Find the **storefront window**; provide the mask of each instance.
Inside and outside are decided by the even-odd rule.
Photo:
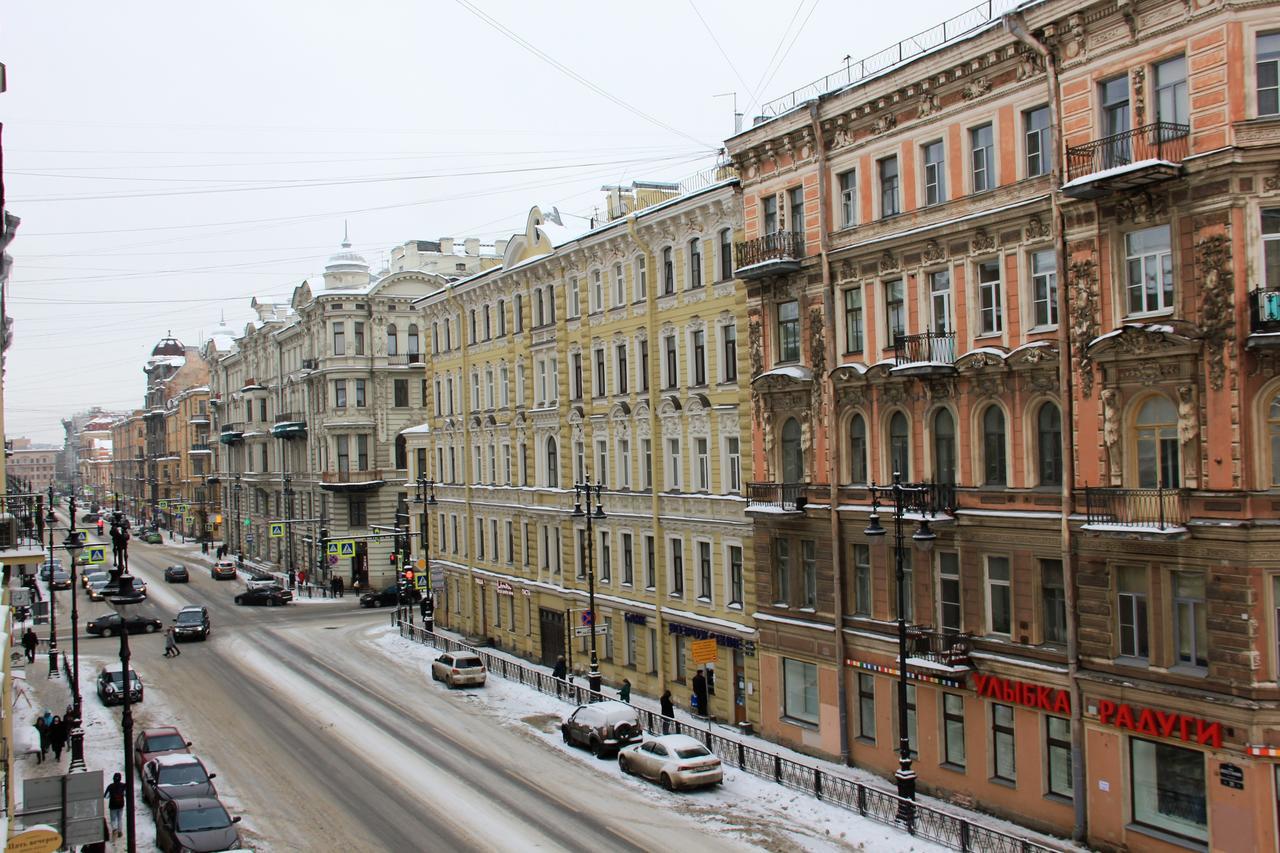
[[[818,702],[817,668],[814,664],[783,658],[784,693],[785,701],[784,713],[787,717],[816,725],[819,721]]]
[[[1132,810],[1134,822],[1203,842],[1208,840],[1205,762],[1202,752],[1136,738],[1130,738]]]
[[[1070,722],[1066,718],[1047,716],[1046,721],[1047,755],[1048,761],[1048,787],[1049,793],[1067,798],[1073,797],[1070,731]]]
[[[875,691],[874,676],[866,673],[858,673],[859,706],[859,737],[874,742],[876,738],[875,702]]]
[[[1009,782],[1016,782],[1016,771],[1013,717],[1013,706],[1000,704],[992,704],[992,730],[993,774],[995,778]]]
[[[956,767],[963,768],[966,760],[964,730],[964,705],[963,696],[957,694],[943,693],[943,702],[945,755],[945,762]]]

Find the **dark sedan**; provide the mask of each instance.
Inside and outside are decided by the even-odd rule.
[[[102,616],[88,622],[86,626],[86,632],[91,635],[108,637],[117,636],[123,628],[130,634],[147,633],[153,633],[161,630],[161,622],[157,619],[134,615],[122,618],[119,614],[111,613]]]
[[[362,594],[359,601],[361,607],[368,607],[375,608],[387,606],[395,606],[400,603],[400,590],[398,584],[392,584],[379,591],[373,591]],[[409,593],[410,602],[416,603],[422,596],[416,589]]]
[[[278,586],[267,586],[248,589],[244,592],[236,595],[234,599],[235,604],[245,606],[259,605],[272,606],[278,606],[290,603],[293,598],[293,593]]]
[[[165,582],[172,583],[185,583],[189,582],[189,574],[187,568],[182,565],[169,565],[164,571],[163,577]]]
[[[217,775],[208,773],[200,759],[188,753],[178,753],[158,756],[144,764],[142,775],[142,794],[145,802],[154,807],[164,800],[175,800],[193,798],[216,798],[217,793],[212,781]]]
[[[236,825],[240,820],[239,816],[231,817],[217,798],[192,798],[165,801],[156,812],[156,847],[165,853],[173,853],[180,850],[201,853],[239,848],[242,842]]]

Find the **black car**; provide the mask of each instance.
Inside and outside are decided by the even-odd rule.
[[[123,689],[124,681],[123,672],[118,664],[112,668],[108,668],[101,671],[97,680],[97,693],[104,705],[120,704],[124,702]],[[143,685],[136,672],[130,669],[130,702],[141,702],[143,698]]]
[[[193,639],[206,640],[211,632],[211,624],[207,608],[197,605],[183,607],[178,613],[175,619],[175,636],[176,640]]]
[[[185,583],[189,582],[189,574],[187,568],[182,565],[172,565],[165,568],[163,577],[165,582],[172,583]]]
[[[86,626],[86,632],[91,635],[109,637],[118,635],[122,629],[127,630],[129,634],[148,633],[155,633],[161,629],[161,622],[157,619],[134,615],[122,618],[119,614],[110,613],[88,622]]]
[[[398,585],[393,583],[380,591],[373,591],[362,594],[359,601],[361,607],[374,608],[388,606],[395,606],[400,603],[400,590]],[[417,590],[413,590],[408,597],[409,602],[415,603],[420,599],[421,595]]]
[[[100,518],[100,514],[94,510],[83,514],[80,520],[87,523],[96,523]]]
[[[235,604],[244,606],[253,605],[278,606],[290,603],[293,598],[293,593],[278,586],[264,586],[250,588],[234,597]]]

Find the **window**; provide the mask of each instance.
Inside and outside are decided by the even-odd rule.
[[[949,270],[945,269],[928,273],[930,288],[930,321],[931,331],[942,333],[953,331],[951,286]]]
[[[788,190],[788,215],[787,226],[790,231],[802,233],[805,231],[804,187],[793,187]]]
[[[722,353],[721,366],[722,380],[726,383],[737,381],[736,323],[729,323],[721,326],[721,335]],[[1277,250],[1277,265],[1280,266],[1280,238],[1275,243]],[[1277,273],[1277,282],[1280,282],[1280,269]]]
[[[719,279],[724,282],[733,278],[733,265],[732,242],[733,234],[731,229],[725,228],[719,232]]]
[[[939,625],[944,632],[961,632],[962,619],[959,556],[953,552],[938,552],[938,593]]]
[[[896,156],[891,156],[878,161],[880,188],[880,213],[882,218],[893,216],[900,212],[898,192],[899,177],[898,172],[898,161]]]
[[[1031,258],[1033,310],[1033,323],[1036,328],[1056,326],[1058,321],[1057,306],[1056,253],[1051,250],[1033,252]]]
[[[1039,485],[1044,486],[1056,486],[1062,483],[1062,432],[1060,411],[1054,403],[1046,402],[1040,406],[1037,416],[1037,458],[1039,473]]]
[[[856,170],[849,170],[838,175],[838,181],[840,194],[841,226],[846,228],[855,225],[857,220]]]
[[[1026,164],[1026,177],[1030,178],[1048,173],[1051,159],[1049,129],[1049,108],[1045,106],[1023,112]]]
[[[774,194],[762,198],[762,223],[763,227],[761,233],[767,235],[775,233],[779,230],[779,226],[777,206],[777,198]]]
[[[707,366],[705,336],[705,330],[696,330],[692,333],[693,363],[693,385],[701,387],[707,385]]]
[[[945,150],[943,141],[939,141],[923,145],[922,150],[924,169],[924,177],[925,199],[926,205],[934,205],[946,201]]]
[[[497,333],[499,337],[505,337],[507,333],[507,316],[505,300],[499,299],[497,303]],[[415,332],[412,326],[410,330],[411,335]]]
[[[1101,166],[1106,169],[1129,164],[1132,159],[1132,148],[1128,132],[1131,128],[1130,119],[1129,79],[1127,74],[1122,74],[1099,83],[1099,100],[1101,107],[1102,131],[1106,143],[1101,151],[1102,157]]]
[[[1156,64],[1154,70],[1154,78],[1156,97],[1156,120],[1160,122],[1170,122],[1183,125],[1189,124],[1189,114],[1186,60],[1184,56],[1178,56]]]
[[[397,330],[395,324],[390,324],[387,328],[387,356],[393,356],[398,354],[398,345]],[[474,328],[473,322],[472,335],[472,342],[475,343]],[[474,311],[472,317],[474,322]]]
[[[987,602],[988,616],[988,633],[1001,635],[1011,635],[1012,629],[1010,566],[1008,558],[989,555],[986,559]]]
[[[349,525],[352,527],[363,527],[367,525],[367,505],[365,500],[353,498],[349,500],[348,505]]]
[[[703,286],[702,269],[701,239],[695,238],[688,242],[689,268],[689,276],[688,289],[696,289]]]
[[[354,347],[356,355],[365,355],[365,324],[356,320],[353,324],[354,336]]]
[[[345,339],[345,323],[341,322],[333,323],[333,356],[341,356],[346,354]]]
[[[1148,658],[1147,591],[1146,570],[1138,567],[1121,567],[1117,573],[1119,649],[1120,657]]]
[[[665,247],[662,252],[663,264],[663,295],[672,295],[675,291],[673,249],[670,247]]]
[[[604,290],[601,270],[596,270],[592,272],[590,295],[590,312],[595,313],[603,310],[604,304],[603,294]]]
[[[345,380],[334,380],[334,403],[336,408],[345,408],[347,405],[347,389]]]
[[[365,434],[356,435],[357,462],[359,470],[364,471],[369,470],[368,457],[368,450],[369,436]]]
[[[1280,290],[1280,208],[1262,209],[1261,216],[1261,227],[1263,250],[1263,282],[1267,290]],[[1268,296],[1262,319],[1269,321],[1280,320],[1280,303]]]
[[[701,541],[697,542],[698,550],[698,600],[706,602],[710,602],[712,598],[712,546],[710,542]]]
[[[611,541],[610,531],[605,530],[600,532],[600,582],[607,584],[611,583],[612,564]]]
[[[992,756],[994,777],[1003,781],[1016,782],[1015,744],[1013,723],[1014,711],[1012,705],[992,704]]]
[[[346,435],[340,435],[336,437],[336,453],[338,472],[345,472],[350,470],[350,438]]]
[[[966,765],[964,720],[964,703],[963,696],[958,694],[943,693],[943,709],[944,763],[963,769]]]
[[[655,589],[656,577],[656,564],[655,541],[653,535],[645,535],[645,552],[646,568],[645,581],[646,589],[651,590]]]
[[[671,595],[675,597],[683,597],[684,593],[683,552],[683,541],[674,538],[669,540],[669,545],[671,557],[671,569],[672,573],[671,584]]]
[[[552,437],[548,437],[546,444],[546,486],[552,488],[557,488],[559,481],[559,473],[556,440]]]
[[[885,310],[887,341],[887,346],[892,347],[905,332],[905,313],[903,280],[899,280],[884,282],[885,298]]]
[[[777,318],[780,362],[789,362],[800,361],[800,329],[798,300],[787,301],[777,306]]]
[[[1257,106],[1257,115],[1262,116],[1280,114],[1280,33],[1258,34],[1256,44],[1257,55],[1256,64]]]
[[[730,493],[740,493],[742,488],[741,475],[741,458],[740,439],[736,436],[730,436],[725,438],[726,457],[722,482],[723,489]]]
[[[584,481],[587,475],[586,468],[586,463],[585,446],[583,441],[579,440],[574,442],[574,481],[580,483]]]
[[[861,414],[855,414],[850,421],[850,484],[864,484],[868,482],[867,469],[867,433],[865,420]]]
[[[889,452],[890,474],[898,474],[905,480],[910,478],[909,451],[909,430],[906,415],[899,411],[891,416],[889,423]]]
[[[787,607],[789,603],[790,565],[790,543],[788,539],[780,538],[775,540],[775,547],[773,604]]]
[[[783,658],[784,704],[784,715],[790,719],[817,725],[819,721],[817,669],[815,664]]]
[[[677,340],[674,334],[668,334],[664,339],[666,386],[669,389],[675,388],[679,385],[678,368]]]
[[[622,263],[617,263],[614,267],[614,307],[620,307],[626,305],[625,280]]]
[[[1153,396],[1140,408],[1136,423],[1136,448],[1138,483],[1140,488],[1178,488],[1180,478],[1179,444],[1177,435],[1178,421],[1176,408],[1168,398],[1161,396]]]
[[[602,485],[605,483],[608,466],[607,452],[608,444],[606,439],[601,438],[596,440],[596,444],[597,458],[596,462],[597,482]]]
[[[639,362],[638,366],[640,391],[646,393],[649,389],[649,353],[647,340],[641,339],[639,342]]]
[[[629,439],[621,438],[618,441],[618,483],[621,488],[629,489],[631,485],[631,458],[630,443]]]
[[[583,396],[582,367],[582,357],[580,352],[575,352],[570,354],[571,370],[571,399],[576,400],[581,400]]]
[[[680,438],[668,438],[667,442],[668,448],[668,489],[672,491],[679,491],[681,483],[681,469]]]
[[[523,295],[520,293],[516,293],[513,298],[513,322],[514,330],[517,334],[523,331]]]
[[[1041,614],[1043,630],[1043,643],[1066,643],[1066,599],[1062,561],[1054,559],[1044,559],[1039,561],[1041,586]]]
[[[581,315],[580,294],[580,286],[577,277],[570,277],[568,286],[569,294],[568,316],[575,319]],[[539,325],[543,324],[541,316],[542,306],[541,296],[539,291],[538,307],[539,313]]]
[[[1178,663],[1198,667],[1207,667],[1207,611],[1205,599],[1205,575],[1198,572],[1173,572],[1174,644]]]
[[[1174,286],[1170,228],[1164,225],[1128,233],[1125,237],[1127,273],[1127,306],[1130,314],[1151,313],[1173,308]]]
[[[634,266],[635,270],[634,291],[634,295],[635,301],[644,301],[647,297],[647,265],[646,256],[642,255],[636,257]]]
[[[641,440],[643,463],[642,473],[643,475],[643,488],[647,491],[653,488],[652,442],[648,437]]]
[[[595,397],[604,397],[607,393],[607,385],[605,369],[605,354],[603,348],[597,348],[594,352],[594,375]]]
[[[956,469],[955,459],[956,453],[956,439],[954,418],[948,409],[942,408],[935,414],[933,425],[933,456],[935,480],[940,483],[954,484]]]
[[[915,684],[908,684],[906,688],[906,705],[907,739],[910,755],[914,758],[918,757],[917,718],[916,712],[917,708],[917,692]],[[901,695],[895,691],[895,698]]]
[[[970,130],[971,162],[972,190],[975,194],[995,188],[993,126],[989,123]]]
[[[1137,738],[1130,738],[1132,818],[1135,823],[1149,826],[1201,842],[1208,842],[1205,758],[1203,752]]]
[[[804,465],[802,431],[798,421],[794,418],[790,418],[784,423],[781,433],[781,468],[784,483],[801,483],[804,479]]]
[[[698,436],[695,440],[695,465],[697,481],[696,488],[700,491],[706,492],[710,490],[709,443],[709,439]]]
[[[1073,798],[1070,724],[1069,719],[1046,715],[1047,779],[1049,793],[1069,799]]]
[[[629,586],[633,585],[634,579],[633,536],[630,532],[625,532],[621,534],[621,541],[623,565],[622,584]]]
[[[1003,327],[1002,318],[1002,297],[1000,261],[994,259],[978,263],[979,301],[979,333],[984,335],[1001,333]]]
[[[858,673],[857,677],[859,720],[859,738],[867,740],[874,743],[876,736],[875,703],[875,680],[873,675],[866,673]]]
[[[393,386],[394,407],[409,407],[409,384],[407,379],[395,379]],[[364,380],[357,380],[359,382]]]
[[[817,581],[816,540],[807,539],[802,541],[802,565],[803,597],[801,603],[802,608],[810,610],[816,610]]]
[[[741,608],[743,604],[743,549],[739,546],[730,545],[728,549],[729,581],[728,594],[729,598],[728,606]]]
[[[420,339],[418,326],[415,323],[408,326],[408,338],[407,342],[408,348],[409,355],[416,355],[420,353]],[[362,349],[362,344],[358,344],[358,349]],[[486,323],[488,315],[486,310]]]
[[[844,290],[845,350],[846,354],[860,353],[863,349],[863,306],[862,291],[860,287],[855,287]]]
[[[1002,410],[997,405],[991,405],[985,411],[982,418],[983,434],[983,464],[985,485],[1004,485],[1007,481],[1005,417]]]

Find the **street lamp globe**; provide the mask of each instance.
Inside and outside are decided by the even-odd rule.
[[[919,523],[917,530],[913,533],[913,541],[917,549],[923,553],[929,553],[932,549],[936,539],[936,535],[930,526],[928,520],[922,519]]]

